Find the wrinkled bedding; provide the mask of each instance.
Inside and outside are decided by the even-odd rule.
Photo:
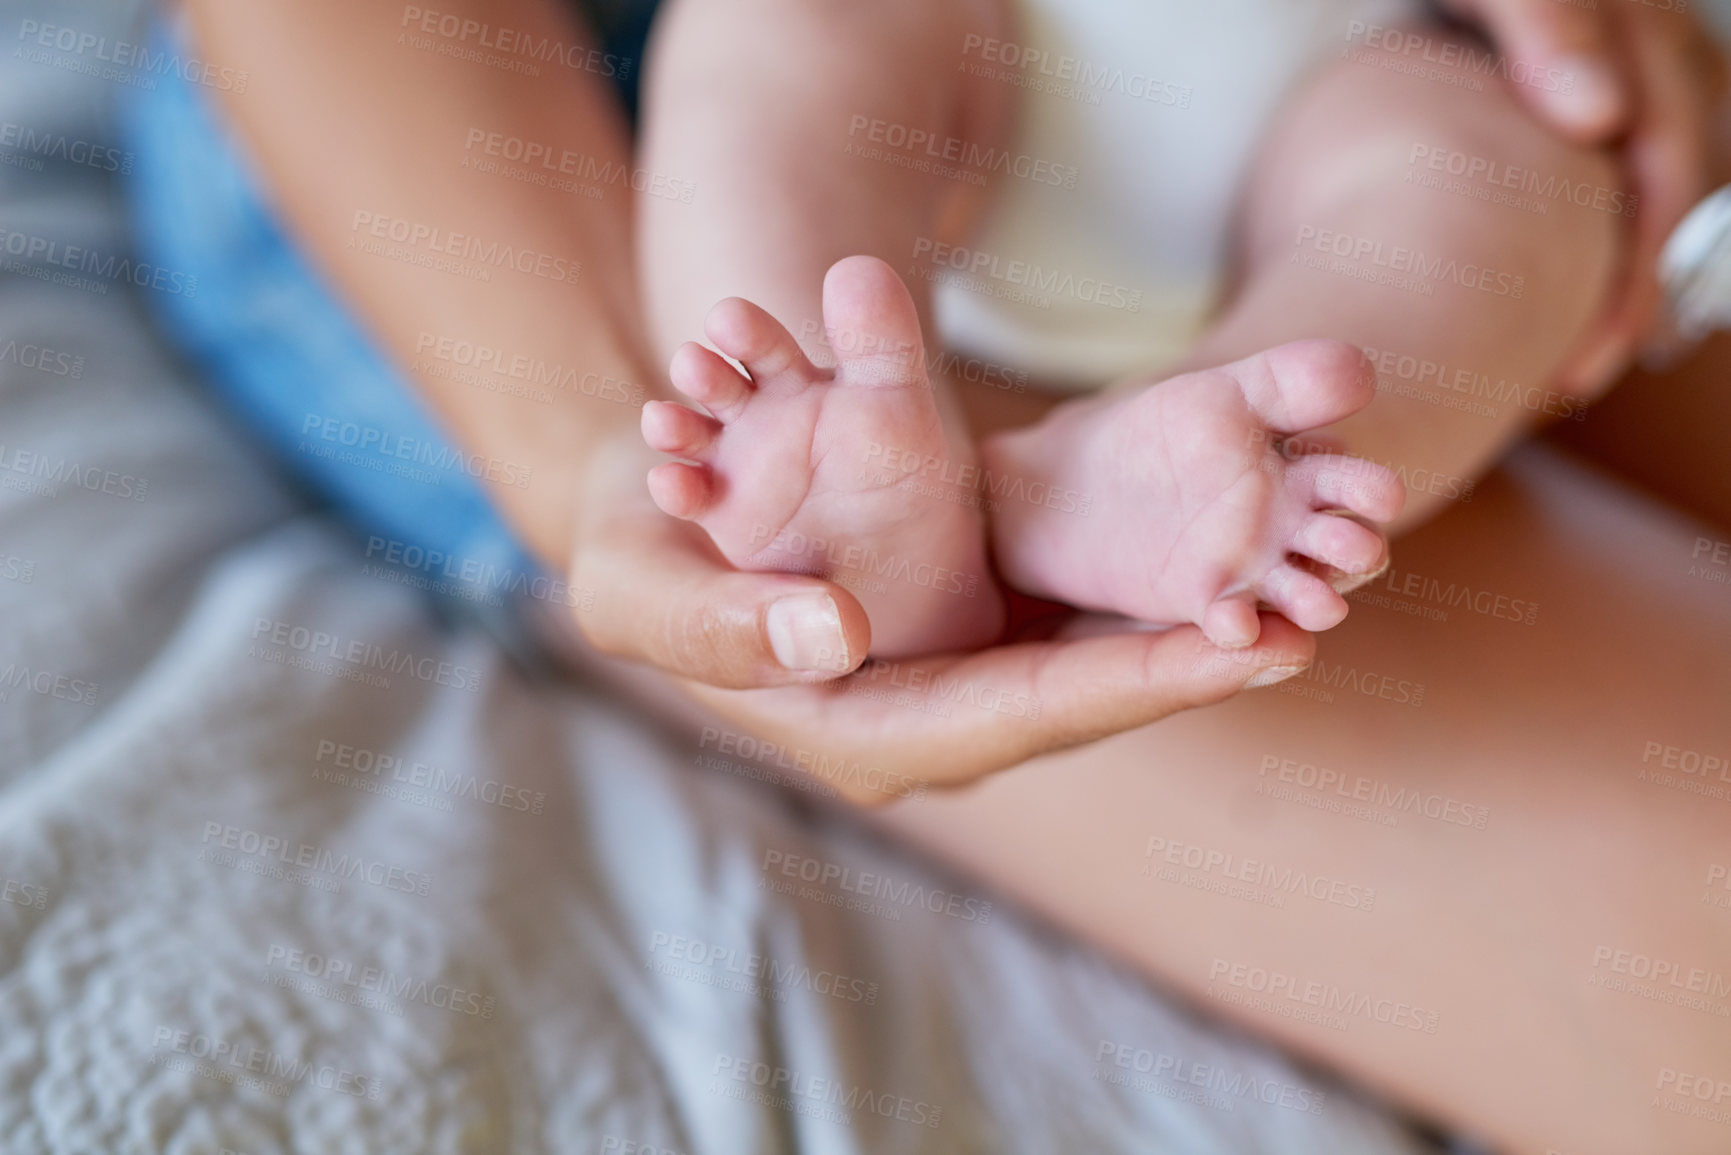
[[[126,240],[109,154],[113,110],[150,72],[102,60],[101,50],[39,48],[26,20],[124,40],[130,16],[111,4],[28,2],[0,9],[0,684],[0,1152],[49,1152],[957,1152],[1398,1153],[1425,1149],[1385,1112],[1188,1012],[1106,962],[802,796],[749,780],[741,766],[660,731],[603,688],[527,671],[470,618],[435,614],[423,594],[366,558],[364,542],[311,507],[201,394],[194,376],[152,333],[146,295],[173,290],[125,273]]]

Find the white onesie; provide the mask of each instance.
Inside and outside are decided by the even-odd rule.
[[[1342,52],[1365,24],[1387,26],[1420,14],[1419,0],[1019,0],[1020,24],[1012,42],[968,37],[962,67],[1021,90],[1021,129],[983,225],[964,249],[921,240],[906,273],[933,282],[938,326],[949,347],[1060,387],[1094,388],[1132,371],[1159,369],[1185,354],[1216,304],[1226,274],[1228,229],[1241,182],[1277,109],[1310,70]]]

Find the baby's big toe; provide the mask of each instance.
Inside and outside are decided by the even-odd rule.
[[[863,255],[845,258],[833,265],[826,276],[823,289],[824,320],[830,347],[838,362],[837,381],[843,384],[925,384],[926,378],[920,320],[912,298],[902,280],[889,265],[877,258]]]
[[[1344,342],[1326,339],[1309,339],[1290,343],[1259,353],[1226,369],[1237,378],[1255,414],[1272,429],[1284,434],[1293,434],[1331,424],[1363,409],[1374,398],[1376,385],[1374,369],[1361,349]]]

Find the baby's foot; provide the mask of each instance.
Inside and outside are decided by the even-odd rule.
[[[1001,435],[984,447],[985,464],[1000,492],[1066,493],[1057,505],[1005,499],[993,510],[995,555],[1006,582],[1028,593],[1159,623],[1196,622],[1217,646],[1249,646],[1259,637],[1257,604],[1267,604],[1306,630],[1328,630],[1346,617],[1347,603],[1318,573],[1320,566],[1359,576],[1384,565],[1387,546],[1382,534],[1330,511],[1349,511],[1376,523],[1391,520],[1404,504],[1405,489],[1390,470],[1359,459],[1334,455],[1287,456],[1281,438],[1338,421],[1366,406],[1374,395],[1374,379],[1361,352],[1341,342],[1296,342],[1221,368],[1185,374],[1140,390],[1063,406],[1038,426]]]
[[[678,349],[671,366],[672,383],[708,413],[665,402],[648,402],[642,414],[642,432],[650,447],[686,460],[658,466],[649,473],[650,494],[666,514],[698,522],[730,562],[744,570],[815,573],[850,589],[865,607],[872,626],[872,653],[883,658],[974,647],[993,641],[1001,627],[1003,606],[987,567],[981,516],[968,504],[937,501],[901,485],[905,475],[870,468],[887,454],[972,468],[972,449],[948,440],[925,368],[918,313],[906,288],[889,266],[873,257],[851,257],[832,266],[823,285],[823,312],[830,347],[839,363],[834,369],[815,368],[789,332],[762,308],[734,297],[712,308],[704,328],[714,347],[745,366],[744,374],[708,348],[691,342]]]

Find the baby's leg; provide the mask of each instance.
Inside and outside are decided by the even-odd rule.
[[[1003,35],[1000,0],[876,0],[869,4],[814,3],[809,0],[673,0],[658,17],[646,81],[640,165],[651,173],[688,182],[690,201],[653,195],[642,198],[639,248],[652,337],[663,356],[700,332],[707,310],[724,297],[746,297],[785,323],[815,359],[825,354],[819,290],[826,270],[843,257],[865,253],[903,267],[919,238],[953,235],[985,201],[994,174],[955,164],[942,176],[925,163],[952,139],[985,149],[1005,143],[1009,128],[1008,86],[958,72],[965,37]],[[912,286],[918,312],[930,331],[929,289],[922,283]]]
[[[1038,426],[992,436],[982,450],[989,470],[1068,490],[1103,493],[1101,516],[1082,519],[1014,502],[995,514],[993,537],[1000,571],[1017,588],[1053,599],[1160,620],[1196,620],[1222,646],[1255,639],[1254,600],[1270,604],[1307,629],[1328,629],[1347,613],[1347,604],[1312,574],[1282,561],[1295,554],[1356,574],[1381,559],[1376,539],[1346,521],[1311,516],[1312,506],[1343,506],[1380,519],[1399,507],[1381,495],[1382,464],[1404,483],[1409,495],[1400,529],[1472,494],[1473,481],[1514,437],[1546,415],[1582,413],[1585,400],[1553,382],[1607,295],[1626,201],[1606,160],[1553,139],[1487,79],[1462,71],[1458,88],[1383,67],[1406,62],[1400,54],[1358,49],[1314,80],[1270,138],[1246,196],[1239,289],[1223,316],[1186,361],[1195,371],[1061,407]],[[1374,390],[1350,366],[1307,359],[1254,355],[1300,338],[1341,338],[1371,352]],[[1281,455],[1253,471],[1225,451],[1225,431],[1284,434]],[[1254,402],[1254,380],[1271,376],[1286,420]],[[1443,56],[1437,32],[1390,37],[1434,59]],[[1367,501],[1301,484],[1316,471],[1323,482],[1351,481]],[[1323,464],[1309,454],[1342,450],[1370,462]],[[1137,537],[1121,541],[1120,527],[1136,509]]]
[[[1401,34],[1402,51],[1357,46],[1315,80],[1271,134],[1244,205],[1240,286],[1232,304],[1190,359],[1194,365],[1215,365],[1297,337],[1334,337],[1368,348],[1378,372],[1378,396],[1367,409],[1325,431],[1322,438],[1403,472],[1411,499],[1398,530],[1471,495],[1473,481],[1516,437],[1546,420],[1584,415],[1587,396],[1556,383],[1606,303],[1633,205],[1609,157],[1566,144],[1532,120],[1493,75],[1437,64],[1453,41],[1432,28]]]
[[[821,292],[827,270],[844,257],[862,254],[903,265],[920,238],[950,238],[984,196],[990,173],[919,170],[929,140],[940,153],[949,139],[990,147],[1007,131],[1006,89],[956,71],[968,34],[998,34],[996,0],[887,0],[866,5],[811,4],[808,0],[678,0],[660,18],[648,74],[641,162],[652,180],[664,176],[683,183],[649,187],[691,191],[689,198],[651,195],[641,198],[640,249],[649,322],[658,352],[670,357],[681,342],[702,335],[706,314],[724,298],[744,298],[786,328],[817,367],[835,366],[839,355],[899,348],[919,382],[891,424],[874,417],[872,436],[845,451],[859,460],[833,461],[873,480],[900,481],[883,467],[932,464],[943,477],[968,476],[975,456],[947,381],[927,371],[917,329],[860,320],[898,314],[907,291],[872,276],[852,322],[825,316]],[[852,588],[872,619],[875,654],[982,644],[996,636],[1002,610],[987,567],[981,518],[973,503],[933,499],[907,487],[888,495],[904,508],[889,518],[878,499],[867,522],[906,530],[878,537],[809,510],[790,523],[784,500],[748,510],[756,491],[741,492],[742,475],[700,464],[663,470],[656,490],[668,511],[697,517],[715,536],[723,519],[749,531],[716,541],[738,565],[815,569]],[[814,400],[760,387],[751,392],[760,454],[778,453],[809,472],[812,438],[786,437]],[[651,444],[678,453],[680,442],[719,432],[704,419],[657,405],[645,413]],[[675,369],[695,399],[709,386],[730,386],[718,363],[688,349]],[[895,573],[928,574],[961,574],[972,596],[954,594],[958,582],[899,581]],[[931,333],[929,292],[916,282],[911,304],[920,329]],[[730,302],[722,327],[758,314]],[[778,534],[788,549],[744,556]],[[815,538],[831,539],[814,557],[794,557]],[[875,558],[850,575],[849,559]],[[869,394],[836,395],[842,407]],[[747,460],[751,447],[739,444],[733,461]],[[830,542],[857,548],[852,555],[829,549]],[[743,427],[730,422],[727,433],[738,443]]]

